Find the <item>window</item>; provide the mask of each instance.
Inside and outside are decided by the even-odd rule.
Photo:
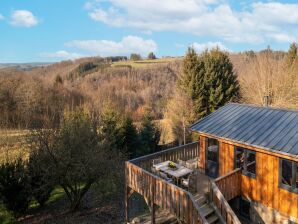
[[[209,138],[207,142],[208,146],[207,150],[208,150],[207,156],[207,160],[210,161],[216,162],[217,164],[218,160],[218,145],[219,145],[217,140],[215,139],[213,139]]]
[[[235,168],[241,168],[243,169],[242,173],[247,176],[255,178],[256,174],[256,155],[255,151],[254,151],[240,147],[236,147],[235,150]]]
[[[235,153],[235,168],[243,168],[244,166],[244,149],[242,148],[236,148]]]
[[[280,159],[280,164],[279,179],[279,183],[280,187],[288,190],[294,192],[298,193],[298,163],[296,162],[284,159]]]
[[[246,152],[246,169],[245,171],[250,174],[255,175],[256,173],[256,153],[254,151],[248,150]]]

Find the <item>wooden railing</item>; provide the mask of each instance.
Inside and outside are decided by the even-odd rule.
[[[169,183],[155,175],[130,162],[126,162],[125,170],[126,172],[126,184],[128,187],[142,195],[148,201],[154,202],[154,204],[159,205],[163,209],[167,210],[174,215],[180,220],[186,223],[193,224],[207,224],[208,222],[202,214],[200,209],[194,199],[192,195],[188,192],[170,183]]]
[[[127,162],[125,166],[126,178],[126,186],[142,195],[146,201],[151,203],[151,206],[155,204],[175,215],[180,220],[186,223],[195,224],[206,224],[208,223],[201,210],[195,200],[192,194],[175,185],[170,183],[150,172],[149,171],[152,165],[152,160],[159,158],[163,161],[169,160],[175,162],[179,159],[188,160],[199,156],[200,151],[199,146],[199,142],[194,142],[186,145],[176,147],[134,159]],[[217,208],[224,221],[229,224],[240,224],[239,220],[229,205],[227,201],[239,195],[240,195],[241,172],[239,168],[230,173],[215,180],[210,182],[210,199]]]
[[[215,180],[216,181],[211,181],[210,184],[210,198],[211,200],[217,208],[223,219],[227,224],[241,224],[241,223],[236,215],[230,206],[227,201],[228,201],[240,195],[241,193],[241,169],[237,169]]]
[[[167,160],[175,162],[179,159],[184,160],[188,160],[197,157],[199,157],[200,149],[199,142],[197,141],[185,145],[179,146],[165,150],[148,155],[144,156],[131,160],[130,161],[130,162],[139,166],[149,171],[152,165],[152,160],[155,159],[159,158],[163,161],[167,161]]]

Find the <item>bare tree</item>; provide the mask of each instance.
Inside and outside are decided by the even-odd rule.
[[[173,134],[178,141],[180,145],[183,143],[185,144],[190,134],[188,131],[188,126],[193,122],[195,118],[194,107],[192,101],[186,94],[181,91],[177,89],[174,94],[172,99],[169,100],[166,109],[165,114],[165,118],[169,121],[172,131]]]

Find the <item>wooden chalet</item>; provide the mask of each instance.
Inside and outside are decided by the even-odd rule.
[[[298,111],[255,106],[231,103],[223,107],[206,117],[191,126],[191,130],[199,134],[198,141],[142,157],[126,162],[126,222],[130,223],[129,210],[129,199],[133,192],[141,194],[149,206],[151,214],[151,223],[158,223],[155,217],[156,210],[166,210],[177,218],[177,223],[298,223]]]

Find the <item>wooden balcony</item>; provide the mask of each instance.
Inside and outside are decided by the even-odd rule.
[[[177,147],[135,159],[126,162],[125,166],[126,178],[126,197],[125,201],[126,209],[126,222],[129,223],[129,205],[128,201],[133,192],[137,192],[143,196],[151,212],[151,223],[155,224],[155,211],[157,206],[161,209],[167,211],[176,216],[180,223],[192,223],[190,224],[200,223],[204,224],[211,223],[240,223],[237,217],[229,205],[225,198],[230,199],[240,194],[240,187],[239,182],[240,178],[238,170],[219,179],[213,180],[206,176],[202,167],[198,167],[198,176],[195,189],[191,192],[165,180],[151,172],[152,163],[153,159],[160,159],[163,161],[170,161],[177,162],[178,159],[189,160],[200,156],[200,147],[199,142],[195,142],[183,146]],[[205,193],[209,193],[210,197],[206,197]]]

